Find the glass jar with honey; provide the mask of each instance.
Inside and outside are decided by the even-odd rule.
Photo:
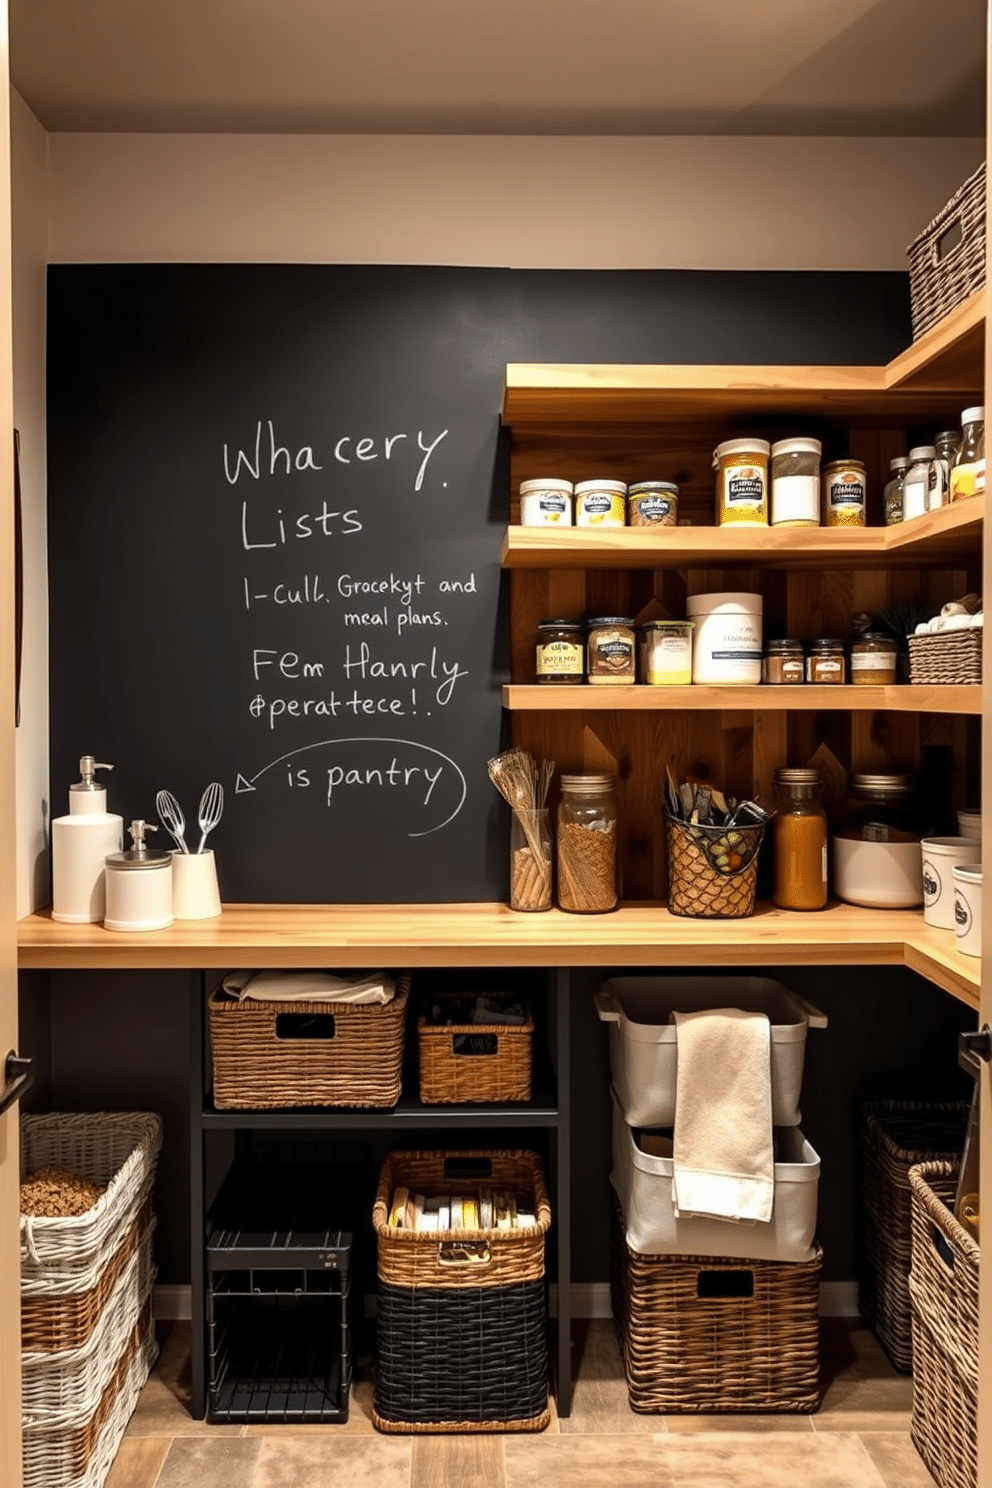
[[[793,910],[815,910],[824,907],[827,901],[828,859],[828,830],[826,813],[820,800],[821,780],[819,770],[812,768],[782,768],[775,773],[775,812],[771,825],[774,866],[772,898],[776,907]]]

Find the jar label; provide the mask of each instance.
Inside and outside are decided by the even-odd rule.
[[[904,520],[916,517],[925,513],[927,506],[928,484],[925,478],[911,480],[907,479],[904,485],[903,502],[903,514]]]
[[[831,508],[851,506],[863,507],[865,503],[865,488],[861,477],[853,471],[846,471],[829,483],[828,498]]]
[[[951,502],[981,494],[985,489],[985,459],[981,458],[973,463],[959,465],[953,468],[950,474],[949,494]]]
[[[750,505],[760,505],[764,502],[765,490],[763,474],[760,469],[751,467],[741,467],[727,472],[725,491],[725,502],[731,506],[743,504]]]
[[[880,651],[852,651],[851,662],[852,672],[870,670],[874,671],[895,672],[895,653]]]
[[[584,648],[581,642],[571,642],[564,639],[538,644],[536,656],[536,673],[538,677],[554,675],[582,676],[584,667]]]
[[[786,522],[802,522],[817,523],[819,518],[819,483],[816,476],[799,476],[776,477],[772,483],[772,511],[771,520],[773,525]]]
[[[673,513],[672,501],[668,496],[650,495],[636,498],[635,510],[641,521],[648,523],[661,523]]]
[[[605,523],[625,526],[625,503],[622,495],[604,492],[598,493],[581,494],[577,510],[577,525],[597,525]]]

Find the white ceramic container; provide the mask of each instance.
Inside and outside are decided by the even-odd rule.
[[[212,850],[206,849],[201,853],[172,853],[172,898],[174,918],[178,920],[196,920],[220,916],[222,907],[219,892],[215,857]]]
[[[689,596],[687,600],[687,616],[695,625],[692,664],[692,683],[711,685],[755,685],[761,683],[762,665],[762,595],[753,593],[729,592]]]
[[[957,949],[964,954],[977,957],[981,956],[982,918],[982,867],[977,865],[955,865],[953,872]]]
[[[839,899],[855,905],[876,908],[905,908],[918,906],[924,902],[921,846],[919,842],[866,841],[835,837],[833,841],[834,891]]]
[[[971,840],[981,841],[981,811],[963,809],[957,812],[959,834]]]
[[[922,859],[925,923],[938,928],[955,930],[953,870],[955,866],[979,863],[981,858],[981,843],[961,836],[924,838],[922,842]]]

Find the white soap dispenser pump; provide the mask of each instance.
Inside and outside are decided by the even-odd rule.
[[[123,835],[123,817],[107,812],[107,789],[95,779],[95,771],[112,769],[113,765],[97,762],[92,755],[84,755],[79,760],[80,780],[69,787],[69,814],[53,820],[51,837],[53,878],[53,920],[69,923],[101,922],[105,914],[105,861],[108,854],[121,850]]]

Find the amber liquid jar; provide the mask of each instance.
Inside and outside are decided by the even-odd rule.
[[[826,813],[818,797],[821,783],[817,769],[780,769],[775,775],[776,813],[771,822],[774,863],[772,900],[777,907],[792,910],[816,910],[826,906],[828,877],[828,833]]]

